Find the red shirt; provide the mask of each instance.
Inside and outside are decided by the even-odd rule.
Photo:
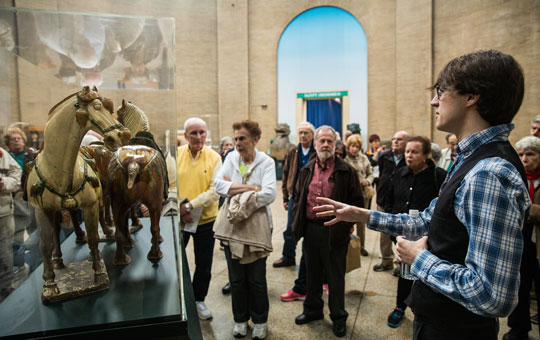
[[[313,175],[309,186],[306,205],[306,218],[310,220],[317,220],[313,207],[317,206],[316,197],[321,197],[330,198],[332,194],[335,182],[332,176],[334,172],[335,165],[333,156],[328,159],[322,164],[318,156],[316,158]]]

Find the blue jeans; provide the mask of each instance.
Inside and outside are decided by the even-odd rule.
[[[184,243],[185,248],[188,244],[190,237],[193,237],[194,241],[195,265],[195,271],[193,277],[193,286],[195,301],[204,301],[208,292],[211,275],[211,270],[213,259],[214,241],[215,243],[213,228],[214,221],[198,226],[195,234],[183,231]]]
[[[286,230],[283,233],[284,240],[283,251],[282,253],[283,257],[294,262],[295,262],[296,244],[297,244],[293,234],[292,233],[292,227],[291,225],[293,217],[294,199],[290,197],[288,204],[288,217]]]

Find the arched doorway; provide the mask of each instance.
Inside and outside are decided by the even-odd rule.
[[[360,124],[364,140],[367,135],[367,39],[362,26],[352,14],[340,8],[327,6],[311,8],[295,17],[284,30],[279,41],[277,56],[278,86],[278,122],[288,123],[291,127],[291,140],[295,139],[296,124],[303,120],[308,120],[308,107],[328,106],[332,109],[323,108],[324,115],[331,115],[341,111],[341,117],[324,117],[312,123],[323,121],[334,122],[338,131],[344,130],[345,126],[352,122]]]

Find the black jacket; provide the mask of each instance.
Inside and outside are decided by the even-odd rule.
[[[393,176],[397,169],[404,167],[406,164],[404,156],[402,158],[399,162],[397,166],[396,165],[393,158],[393,150],[388,150],[379,155],[379,177],[377,185],[377,204],[383,208],[385,212],[391,212],[392,206],[388,201],[388,197],[391,195],[390,190],[392,186],[392,182]]]
[[[431,159],[427,159],[428,167],[421,172],[415,175],[408,166],[403,167],[397,170],[393,177],[392,186],[389,191],[387,202],[390,207],[393,214],[400,213],[407,213],[411,209],[422,211],[427,208],[432,200],[438,196],[439,189],[443,182],[447,173],[442,169],[437,167]]]
[[[360,185],[356,171],[342,159],[336,157],[334,172],[332,176],[335,181],[333,192],[330,198],[334,200],[359,207],[363,207],[364,202],[363,197],[363,191]],[[306,211],[307,197],[310,183],[313,175],[316,158],[309,161],[301,170],[296,185],[294,197],[295,202],[293,211],[292,230],[297,241],[304,236],[304,228],[306,221]],[[330,227],[329,242],[331,248],[337,248],[348,244],[350,237],[350,229],[353,223],[344,222],[340,222]]]

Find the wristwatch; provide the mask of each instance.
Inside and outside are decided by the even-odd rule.
[[[185,208],[188,213],[191,211],[190,204],[189,203],[185,203]]]

